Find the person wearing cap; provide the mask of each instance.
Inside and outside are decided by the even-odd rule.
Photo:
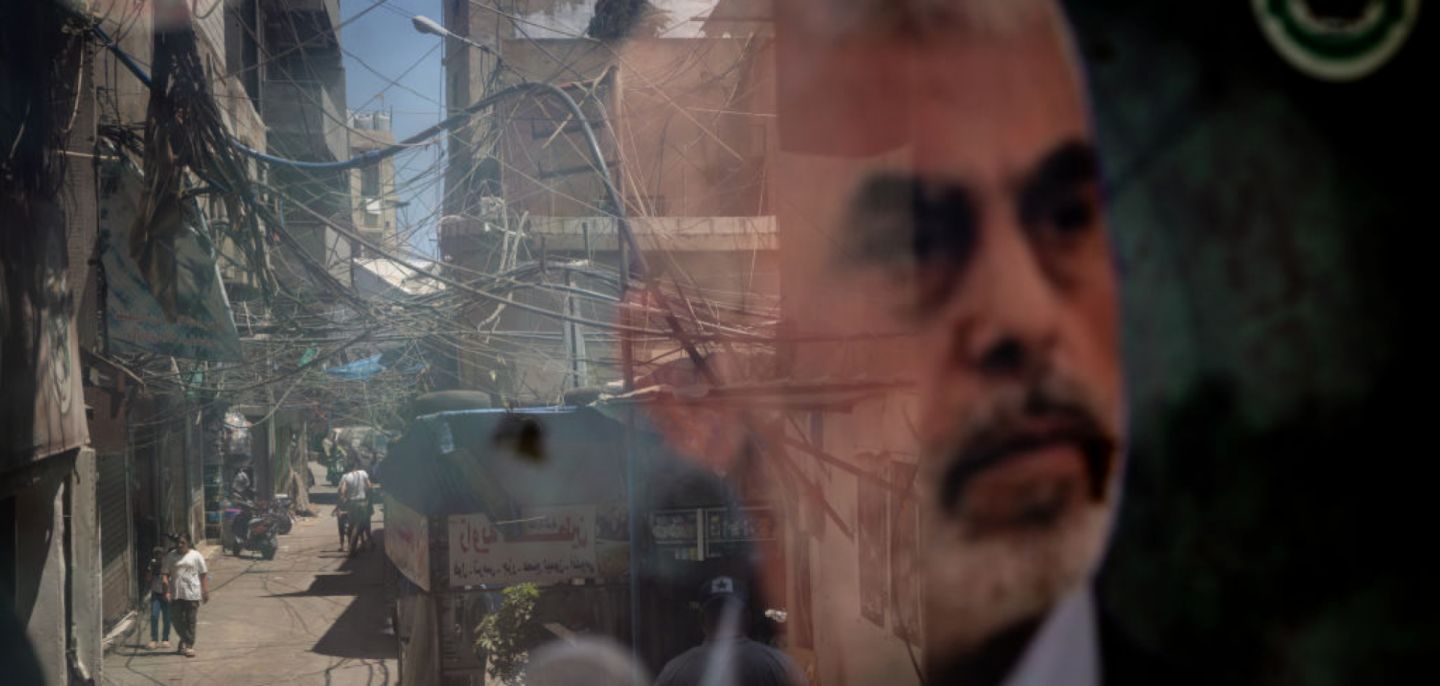
[[[748,638],[744,631],[745,595],[733,577],[721,576],[707,581],[702,590],[702,630],[705,637],[703,643],[680,654],[666,664],[655,682],[656,686],[689,686],[703,684],[725,686],[798,686],[805,682],[798,665],[782,651]]]

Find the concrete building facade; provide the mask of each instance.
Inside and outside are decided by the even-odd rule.
[[[581,107],[648,262],[681,281],[685,297],[760,320],[778,297],[775,227],[764,174],[774,126],[765,43],[729,37],[634,39],[619,45],[578,38],[534,38],[517,30],[514,21],[475,5],[447,14],[447,28],[488,47],[487,51],[449,40],[448,82],[452,110],[505,86],[527,80],[557,84]],[[441,258],[454,277],[471,281],[541,263],[552,287],[525,288],[513,297],[580,320],[616,322],[622,259],[612,205],[579,125],[559,100],[544,94],[501,103],[476,126],[486,127],[467,158],[451,156],[446,194],[490,199],[448,203],[440,234]],[[458,361],[459,386],[487,390],[500,401],[555,402],[568,390],[618,381],[623,375],[618,339],[608,330],[537,314],[478,303],[468,318],[478,330],[477,346]],[[673,345],[658,344],[633,355],[653,367],[679,357]],[[460,180],[487,174],[492,166],[503,201]],[[565,288],[609,294],[600,299]]]
[[[353,200],[352,224],[361,237],[393,254],[399,249],[395,166],[394,157],[386,157],[381,162],[351,171],[350,187]],[[395,140],[390,128],[391,114],[385,111],[352,113],[349,117],[352,129],[350,133],[350,155],[354,156],[393,145]],[[363,246],[357,246],[355,257],[377,257]]]

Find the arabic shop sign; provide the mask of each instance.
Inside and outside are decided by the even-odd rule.
[[[565,506],[527,509],[517,521],[504,523],[508,532],[502,532],[483,514],[454,515],[448,518],[450,587],[511,584],[523,582],[550,583],[597,576],[598,572],[595,544],[595,506]]]

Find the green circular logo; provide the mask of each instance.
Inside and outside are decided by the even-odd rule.
[[[1328,81],[1347,81],[1359,79],[1377,70],[1399,51],[1410,34],[1418,17],[1421,0],[1252,0],[1252,8],[1268,41],[1287,62],[1309,76]]]

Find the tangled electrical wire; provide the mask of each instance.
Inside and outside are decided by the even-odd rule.
[[[714,303],[692,301],[697,286],[691,280],[688,293],[672,269],[669,285],[650,279],[643,305],[629,305],[632,324],[615,323],[627,275],[595,264],[565,266],[566,283],[553,282],[543,253],[538,262],[519,263],[517,237],[500,261],[501,270],[467,273],[458,264],[445,267],[463,278],[446,278],[435,265],[418,266],[412,256],[394,254],[367,242],[357,231],[317,212],[291,189],[267,185],[249,173],[243,157],[298,170],[342,171],[370,165],[461,124],[499,102],[516,95],[553,93],[578,111],[564,91],[546,83],[522,83],[503,88],[453,116],[397,144],[334,163],[311,163],[275,157],[240,144],[228,131],[207,85],[193,32],[173,32],[157,42],[153,76],[147,75],[97,27],[96,35],[152,90],[143,159],[149,192],[129,248],[170,314],[175,296],[173,266],[156,257],[170,239],[165,219],[184,198],[185,171],[200,179],[223,206],[228,221],[212,223],[243,253],[239,267],[258,278],[262,296],[253,313],[249,302],[241,302],[236,321],[246,335],[247,361],[236,365],[195,364],[210,373],[203,383],[173,360],[167,370],[155,360],[139,365],[155,383],[174,384],[213,395],[246,396],[273,403],[275,389],[282,388],[281,398],[321,399],[342,404],[355,400],[348,383],[325,375],[322,364],[352,362],[364,355],[399,355],[415,363],[390,366],[365,383],[395,383],[399,394],[416,392],[419,375],[401,370],[441,371],[425,362],[428,353],[461,354],[503,365],[555,368],[561,361],[534,344],[543,333],[497,331],[501,314],[508,309],[528,311],[554,321],[585,325],[587,338],[599,343],[589,363],[620,368],[614,349],[618,333],[679,342],[676,351],[703,365],[698,346],[714,340],[766,344],[773,339],[773,309],[751,318],[762,325],[736,328]],[[379,254],[438,288],[419,293],[366,297],[336,277],[327,264],[329,256],[315,256],[286,227],[282,202],[370,252]],[[644,253],[624,225],[625,216],[588,126],[585,130],[600,175],[612,197],[609,212],[643,274]],[[580,301],[581,307],[539,306],[514,297],[523,290]],[[303,276],[304,289],[274,275],[282,266]],[[591,289],[570,284],[569,275],[578,273],[591,282]],[[490,310],[472,318],[475,301],[490,303]],[[554,389],[530,389],[536,397],[558,396]]]

